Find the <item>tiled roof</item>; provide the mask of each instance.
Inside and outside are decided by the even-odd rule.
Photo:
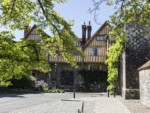
[[[141,70],[150,69],[150,61],[148,61],[148,62],[141,66],[138,70],[140,71]]]

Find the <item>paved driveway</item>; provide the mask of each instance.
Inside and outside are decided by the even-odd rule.
[[[108,99],[106,94],[94,93],[77,93],[76,96],[78,98],[74,99],[73,98],[72,99],[73,95],[72,93],[60,93],[62,94],[56,93],[42,93],[40,94],[23,94],[17,95],[13,94],[9,95],[0,95],[0,113],[78,113],[78,109],[82,110],[81,109],[83,103],[84,101],[84,113],[150,113],[150,109],[140,104],[139,100],[125,100],[118,96],[115,98],[112,96],[111,95]]]
[[[73,98],[73,94],[71,93],[43,93],[39,94],[16,94],[0,95],[0,113],[7,113],[19,111],[25,109],[31,108],[35,109],[34,107],[38,108],[40,106],[46,106],[44,107],[51,111],[50,113],[58,113],[58,111],[61,111],[61,113],[65,112],[70,110],[71,112],[69,113],[73,113],[73,110],[77,113],[77,110],[81,108],[81,101],[75,101],[71,98]],[[99,96],[99,94],[95,93],[94,94],[88,93],[89,94],[81,93],[77,93],[76,96],[77,98],[88,97],[95,96]],[[43,112],[45,111],[41,112],[39,113],[45,113]],[[70,99],[72,100],[74,101],[70,101]],[[70,109],[67,110],[67,108],[68,108]],[[25,112],[28,113],[30,112]],[[66,106],[66,110],[65,109]],[[49,106],[51,107],[48,107]]]

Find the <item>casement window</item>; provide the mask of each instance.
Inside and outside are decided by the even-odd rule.
[[[96,47],[92,48],[91,49],[91,55],[95,56],[99,56],[100,54],[100,48]]]
[[[99,35],[96,37],[97,41],[103,41],[104,39],[104,35]]]
[[[74,51],[73,56],[79,56],[79,55],[76,51],[75,53]]]

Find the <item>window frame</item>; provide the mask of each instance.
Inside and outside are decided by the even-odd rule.
[[[99,47],[92,47],[91,50],[91,54],[89,55],[94,56],[100,56],[101,54],[101,48]],[[92,50],[96,49],[96,54],[94,54],[94,51]]]
[[[79,53],[77,52],[73,52],[73,56],[79,56]]]
[[[104,41],[105,37],[105,35],[97,35],[96,38],[97,41]],[[101,37],[102,37],[102,39],[98,38]]]

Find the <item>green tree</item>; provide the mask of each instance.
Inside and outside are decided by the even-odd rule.
[[[124,29],[127,24],[131,22],[136,22],[139,26],[140,24],[144,34],[147,34],[146,27],[150,27],[150,18],[149,20],[150,14],[150,0],[93,0],[94,6],[94,8],[90,11],[94,11],[95,15],[98,13],[98,9],[100,8],[101,4],[106,3],[112,7],[116,8],[116,12],[112,15],[109,17],[111,18],[109,22],[110,26],[110,31],[109,35],[110,39],[115,40],[115,43],[109,48],[109,52],[107,53],[108,57],[107,61],[106,62],[108,66],[108,81],[110,84],[108,87],[108,89],[113,90],[117,87],[118,71],[118,66],[120,55],[122,54],[124,47],[124,43],[128,40],[125,32]],[[142,28],[143,24],[145,26]]]
[[[0,22],[1,26],[7,26],[12,30],[17,30],[15,29],[23,30],[25,26],[29,25],[32,22],[36,23],[38,26],[37,32],[38,31],[42,40],[41,41],[31,40],[20,39],[22,40],[18,42],[13,41],[14,37],[12,33],[9,31],[4,31],[0,32],[0,86],[6,86],[11,85],[10,79],[15,78],[15,79],[19,79],[23,76],[20,75],[31,75],[32,71],[32,69],[36,69],[42,71],[42,72],[46,72],[50,71],[50,67],[47,60],[47,53],[49,53],[55,57],[56,57],[61,54],[66,62],[70,63],[73,67],[77,67],[75,60],[73,56],[74,51],[76,51],[81,55],[82,55],[81,51],[77,49],[75,45],[74,46],[74,42],[77,38],[76,35],[72,32],[71,27],[73,25],[73,21],[67,22],[61,17],[58,14],[54,9],[55,4],[59,3],[63,3],[67,0],[1,0],[0,5]],[[51,36],[50,37],[45,34],[42,30],[43,30],[48,28],[51,34]]]

